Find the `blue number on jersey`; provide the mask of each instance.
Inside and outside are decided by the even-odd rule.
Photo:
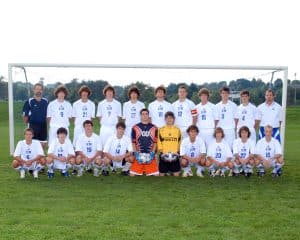
[[[245,158],[246,157],[246,153],[242,152],[244,153],[240,153],[240,158]]]
[[[84,111],[83,113],[82,111],[82,117],[85,118],[88,116],[88,113]]]
[[[195,157],[195,153],[193,152],[191,152],[190,155],[191,157]]]
[[[163,112],[158,112],[159,116],[159,117],[163,117]]]
[[[266,158],[270,158],[271,155],[270,152],[266,152]]]
[[[202,120],[206,120],[206,115],[204,114],[202,115],[200,116],[202,116]]]
[[[221,157],[221,153],[219,152],[217,152],[215,156],[216,159],[220,159]]]
[[[242,116],[242,121],[245,121],[245,115]]]

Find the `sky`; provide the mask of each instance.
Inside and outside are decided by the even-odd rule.
[[[243,1],[231,0],[223,1],[211,0],[207,1],[171,0],[165,0],[137,1],[133,0],[121,1],[110,0],[106,1],[95,1],[89,0],[79,1],[47,0],[43,1],[31,0],[22,1],[14,0],[1,0],[0,5],[0,75],[7,77],[7,63],[66,63],[101,64],[141,64],[218,65],[281,65],[289,67],[289,79],[295,79],[295,73],[300,74],[300,36],[299,19],[300,9],[296,1],[285,0],[265,1],[259,0]],[[36,82],[40,77],[44,77],[46,82],[67,81],[73,78],[86,79],[103,79],[115,84],[122,85],[139,80],[147,82],[153,85],[166,84],[170,82],[200,82],[219,80],[231,80],[242,77],[261,77],[266,81],[270,81],[271,75],[264,72],[248,71],[244,72],[238,71],[169,70],[95,69],[84,70],[80,69],[46,69],[27,69],[29,81]],[[13,75],[15,80],[24,80],[24,75],[17,68]],[[279,74],[274,78],[283,76]]]

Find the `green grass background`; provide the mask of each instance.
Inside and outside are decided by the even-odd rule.
[[[195,177],[186,179],[167,177],[161,178],[147,177],[131,178],[118,175],[113,175],[106,177],[95,178],[90,175],[85,175],[81,178],[72,177],[67,180],[57,175],[51,182],[43,174],[37,181],[28,176],[25,180],[20,180],[18,174],[10,167],[11,159],[9,155],[8,126],[8,114],[7,103],[0,103],[0,235],[0,239],[179,239],[300,239],[300,200],[300,176],[300,155],[300,108],[294,107],[287,110],[287,125],[285,155],[286,163],[283,176],[274,180],[269,175],[262,179],[255,177],[250,179],[238,178],[213,179],[209,178],[201,179]],[[16,117],[16,139],[21,139],[24,125],[21,121],[20,117]],[[15,106],[16,113],[20,111],[20,103]]]

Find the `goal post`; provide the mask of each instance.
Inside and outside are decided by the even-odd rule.
[[[14,125],[14,104],[13,81],[13,75],[12,73],[14,68],[56,68],[82,68],[89,69],[87,68],[111,69],[115,68],[116,69],[166,69],[199,70],[249,70],[270,71],[274,71],[283,72],[282,98],[283,120],[281,126],[281,141],[283,152],[284,150],[285,140],[286,118],[287,93],[288,77],[288,66],[263,66],[221,65],[162,65],[140,64],[67,64],[45,63],[8,63],[8,99],[9,111],[8,109],[9,117],[9,134],[10,154],[13,154],[15,145],[14,136],[15,132]]]

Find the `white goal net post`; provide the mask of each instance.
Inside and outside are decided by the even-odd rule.
[[[251,66],[229,65],[156,65],[122,64],[69,64],[35,63],[9,63],[8,66],[8,93],[9,115],[9,134],[10,154],[13,154],[15,145],[15,139],[14,137],[15,133],[14,122],[15,118],[14,113],[14,102],[13,81],[14,83],[13,75],[13,71],[15,68],[19,68],[23,69],[28,68],[53,68],[68,69],[72,68],[89,69],[133,69],[139,70],[143,69],[148,70],[155,70],[159,69],[164,70],[221,70],[244,71],[268,71],[272,73],[277,72],[283,72],[282,83],[283,81],[282,90],[282,96],[281,103],[283,110],[283,120],[281,126],[281,140],[283,151],[284,151],[285,140],[286,118],[287,93],[288,79],[288,66]],[[145,82],[148,84],[150,82]]]

